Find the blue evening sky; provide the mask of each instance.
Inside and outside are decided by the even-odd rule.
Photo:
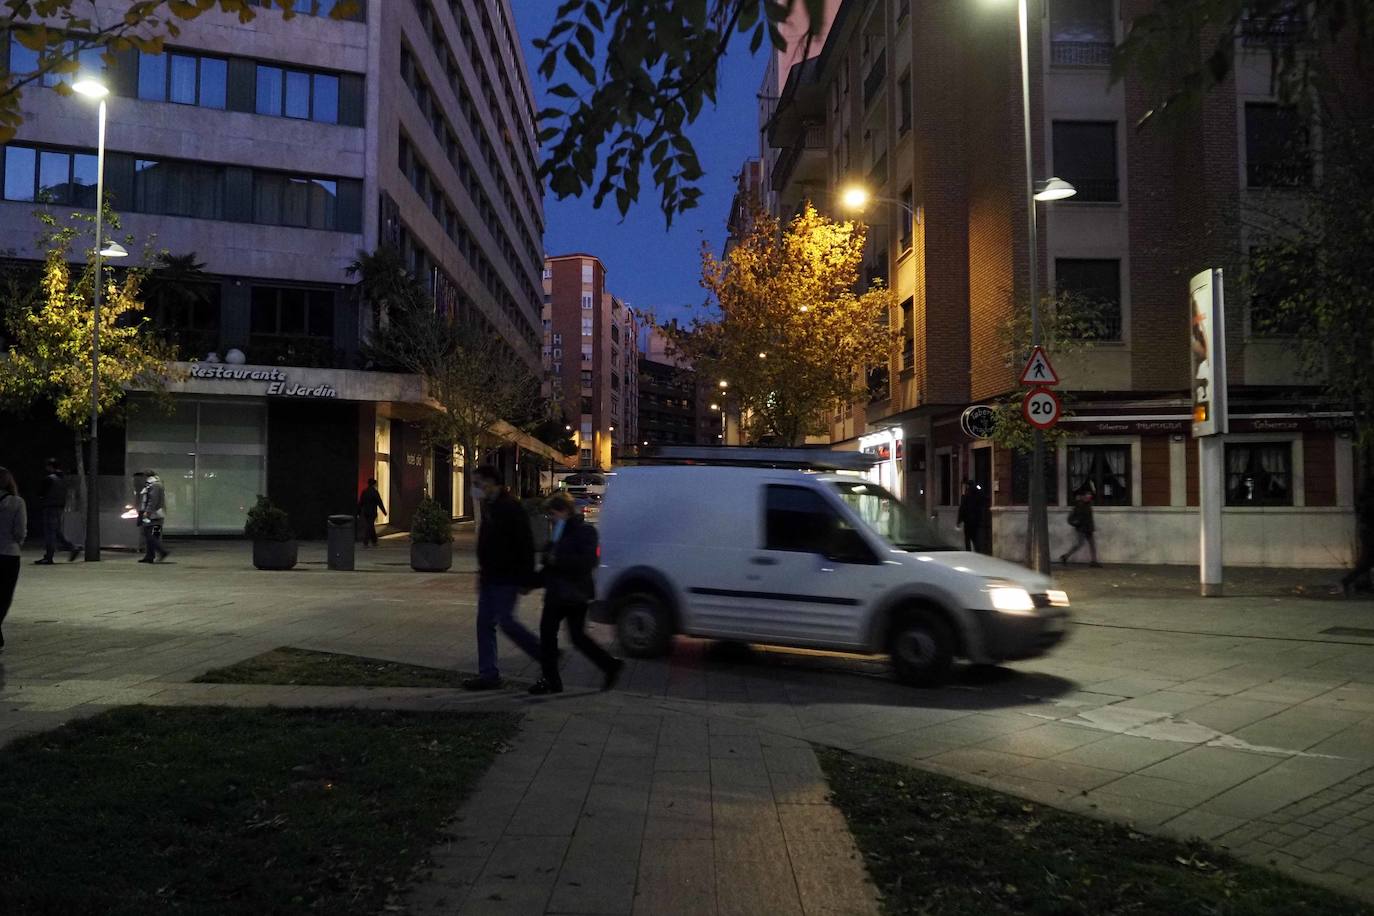
[[[735,186],[734,177],[747,157],[758,155],[757,93],[763,77],[764,53],[749,55],[747,37],[733,44],[722,71],[715,108],[707,106],[689,131],[706,175],[700,183],[703,193],[697,208],[675,218],[671,229],[666,229],[657,191],[647,170],[641,179],[641,198],[622,219],[612,197],[598,210],[591,207],[591,195],[559,201],[545,193],[546,236],[543,244],[550,255],[582,250],[600,257],[607,267],[607,288],[637,309],[650,309],[661,317],[687,317],[688,305],[703,302],[707,293],[699,286],[700,244],[705,239],[719,255],[726,235],[725,225]],[[547,34],[561,0],[513,0],[512,4],[539,108],[564,101],[545,97],[546,86],[536,71],[540,57],[530,42]]]

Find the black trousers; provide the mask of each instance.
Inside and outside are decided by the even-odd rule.
[[[162,544],[161,536],[163,527],[161,521],[152,521],[144,525],[145,545],[146,543],[145,559],[153,560],[156,555],[165,555],[166,551]]]
[[[541,663],[544,679],[552,685],[561,686],[561,679],[558,667],[558,633],[563,620],[567,620],[571,642],[574,647],[605,672],[612,670],[616,662],[613,657],[586,634],[585,627],[588,606],[584,603],[554,605],[547,602],[543,609],[540,626],[541,646]]]
[[[376,521],[375,517],[370,518],[366,516],[362,517],[363,527],[363,531],[362,542],[365,547],[369,545],[376,546],[379,542],[376,527]]]
[[[45,507],[42,511],[44,534],[45,552],[44,559],[52,560],[58,545],[64,550],[70,551],[74,549],[74,545],[66,538],[62,528],[64,510],[60,508],[53,508]]]
[[[16,586],[20,568],[20,557],[0,556],[0,623],[3,623],[11,605]],[[0,638],[1,645],[4,639]]]
[[[980,548],[981,534],[981,529],[977,527],[971,527],[966,524],[963,529],[964,533],[965,550],[971,552],[979,552]]]

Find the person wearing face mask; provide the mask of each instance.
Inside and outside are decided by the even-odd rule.
[[[546,507],[553,524],[550,542],[545,551],[540,580],[545,590],[541,624],[541,664],[544,677],[530,688],[530,693],[537,695],[560,693],[563,689],[558,663],[558,634],[563,621],[567,620],[572,644],[604,673],[603,689],[613,688],[625,663],[612,656],[586,634],[585,625],[588,606],[594,595],[593,573],[598,563],[598,539],[595,529],[577,514],[572,498],[563,491],[549,498]]]

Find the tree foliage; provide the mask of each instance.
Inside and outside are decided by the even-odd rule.
[[[861,224],[831,221],[809,206],[784,228],[772,215],[756,213],[751,231],[721,260],[703,246],[701,283],[713,295],[714,308],[685,328],[673,325],[664,329],[677,353],[690,361],[701,378],[728,380],[730,395],[739,405],[750,439],[774,436],[787,445],[800,443],[807,434],[823,431],[824,412],[838,403],[855,400],[865,389],[856,368],[887,363],[895,340],[888,323],[892,296],[880,283],[861,293],[855,292],[867,232]]]
[[[544,79],[553,80],[561,65],[568,78],[553,84],[548,93],[561,102],[540,112],[540,140],[548,150],[540,174],[559,199],[593,190],[596,207],[611,195],[623,215],[638,198],[642,171],[647,164],[661,196],[661,208],[669,225],[674,215],[695,207],[701,194],[696,184],[703,175],[694,146],[685,131],[709,102],[715,102],[720,63],[732,41],[747,39],[751,50],[757,50],[767,38],[779,49],[787,44],[780,27],[795,11],[805,11],[813,25],[822,22],[823,0],[568,0],[560,5],[548,34],[533,43],[542,55],[537,70]]]
[[[61,225],[44,213],[48,233],[40,244],[46,251],[37,288],[18,282],[6,283],[0,293],[9,351],[0,362],[0,401],[12,408],[23,408],[38,400],[51,400],[60,421],[81,435],[91,414],[93,295],[96,278],[92,251],[86,251],[86,265],[72,266],[73,249],[85,236],[83,224],[94,219],[94,214],[76,214],[72,223]],[[130,388],[163,392],[172,373],[169,363],[176,357],[171,347],[154,335],[144,317],[142,286],[148,273],[145,267],[115,270],[107,260],[103,265],[99,336],[100,343],[98,412],[103,416],[117,411]],[[117,227],[117,222],[107,210],[107,219]]]
[[[263,9],[259,0],[126,0],[123,12],[100,8],[96,0],[0,0],[0,36],[13,36],[19,45],[37,54],[38,68],[19,73],[0,69],[0,144],[12,139],[23,120],[21,105],[23,89],[50,74],[73,74],[78,70],[83,53],[100,52],[108,65],[117,52],[133,49],[152,54],[162,54],[165,40],[179,37],[182,23],[216,10],[243,23],[252,22]],[[314,13],[320,9],[318,0],[273,0],[273,4],[288,21],[300,12]],[[342,0],[329,12],[332,18],[348,18],[360,10],[362,0]],[[72,91],[64,82],[54,88],[63,93]]]
[[[445,448],[457,445],[467,463],[474,463],[483,440],[497,433],[503,422],[519,429],[533,428],[548,416],[548,403],[541,390],[541,380],[496,332],[477,318],[446,315],[439,312],[411,273],[393,270],[398,258],[394,252],[383,250],[371,255],[362,253],[348,271],[361,277],[360,286],[381,303],[378,325],[365,351],[382,368],[393,368],[421,376],[428,395],[441,409],[423,420],[423,435],[431,446]]]

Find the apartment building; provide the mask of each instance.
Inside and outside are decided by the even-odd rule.
[[[212,12],[184,24],[160,55],[123,51],[108,69],[92,54],[84,67],[99,70],[110,89],[105,186],[136,246],[151,244],[205,263],[205,302],[191,309],[152,308],[157,328],[180,345],[186,379],[173,383],[173,412],[139,411],[103,435],[102,472],[112,479],[102,505],[116,516],[125,501],[125,472],[152,465],[167,483],[170,532],[204,534],[242,531],[244,510],[263,492],[289,510],[299,533],[316,534],[330,512],[349,511],[365,479],[378,477],[392,523],[406,526],[416,503],[428,493],[462,515],[466,490],[448,450],[428,448],[414,422],[431,409],[417,378],[368,371],[362,348],[374,320],[345,270],[360,253],[395,244],[443,311],[482,320],[532,367],[537,367],[543,225],[532,95],[508,0],[368,0],[350,21],[308,14],[287,21],[268,8],[250,24]],[[61,95],[54,76],[24,94],[25,121],[16,139],[1,150],[0,249],[34,260],[35,207],[88,208],[94,204],[96,126],[95,107],[79,96]],[[33,55],[6,35],[0,62],[18,74],[33,68]],[[113,16],[123,4],[101,0],[101,13]]]
[[[1110,562],[1196,562],[1197,444],[1190,434],[1188,278],[1209,267],[1225,268],[1231,429],[1226,441],[1226,561],[1243,565],[1339,566],[1349,562],[1353,545],[1353,457],[1350,419],[1325,409],[1299,376],[1288,341],[1238,281],[1251,240],[1243,213],[1292,199],[1315,179],[1310,157],[1295,164],[1290,151],[1308,135],[1304,123],[1271,95],[1269,54],[1258,35],[1242,33],[1237,71],[1180,123],[1137,131],[1150,97],[1135,78],[1110,83],[1110,52],[1149,0],[1042,0],[1030,4],[1030,57],[1034,174],[1064,178],[1078,189],[1072,199],[1038,206],[1040,287],[1096,304],[1096,320],[1067,353],[1052,353],[1069,413],[1047,470],[1054,554],[1071,540],[1065,516],[1078,490],[1095,493],[1100,553]],[[819,55],[790,68],[764,131],[775,152],[767,178],[777,214],[788,217],[805,201],[841,217],[839,189],[861,184],[875,200],[864,215],[871,232],[864,279],[883,276],[897,295],[890,321],[901,337],[888,366],[868,367],[869,397],[832,415],[832,441],[879,457],[875,477],[953,532],[961,479],[974,479],[991,493],[993,548],[1005,557],[1024,557],[1029,462],[961,424],[965,408],[1014,394],[1021,355],[1011,355],[1002,330],[1027,291],[1028,267],[1019,37],[1015,4],[939,3],[928,0],[844,0]]]
[[[643,351],[638,361],[640,390],[639,443],[641,447],[681,445],[723,445],[727,408],[723,392],[715,388],[709,380],[701,378],[688,361],[672,350],[663,334],[651,327],[646,330]]]
[[[606,290],[606,267],[595,255],[575,253],[546,258],[543,273],[543,357],[555,398],[561,402],[573,434],[580,467],[607,470],[619,459],[624,444],[636,442],[639,403],[636,316],[626,303]]]

